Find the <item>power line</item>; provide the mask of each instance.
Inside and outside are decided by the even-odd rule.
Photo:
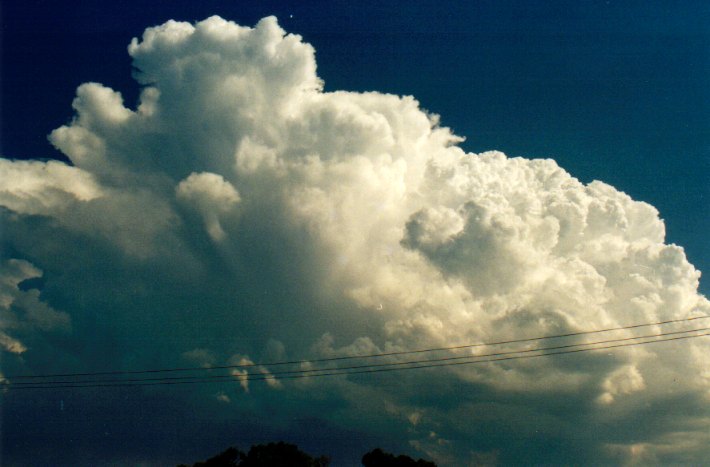
[[[198,367],[185,367],[139,370],[123,370],[77,373],[65,373],[7,376],[4,380],[11,381],[23,379],[42,379],[62,377],[116,376],[121,375],[130,375],[198,371],[205,371],[229,369],[242,369],[262,366],[267,367],[320,363],[359,359],[365,359],[443,351],[448,351],[480,347],[539,341],[544,340],[577,336],[663,325],[710,318],[707,314],[687,318],[668,320],[651,323],[643,323],[609,328],[527,338],[470,344],[454,346],[420,349],[407,351],[398,351],[350,356],[331,357],[307,360],[307,359],[286,361],[248,363],[246,364]]]
[[[335,371],[327,373],[285,375],[279,379],[301,379],[305,378],[344,375],[386,372],[459,365],[465,365],[542,357],[611,349],[663,342],[674,341],[707,336],[710,336],[710,333],[676,337],[639,342],[634,342],[598,347],[568,350],[543,354],[525,355],[512,356],[464,362],[447,362],[405,367],[364,369],[353,371]],[[224,381],[213,379],[206,380],[197,378],[187,381],[162,381],[143,383],[119,383],[81,384],[54,386],[37,382],[35,386],[17,387],[13,389],[49,389],[72,388],[117,387],[151,386],[164,385],[199,384]],[[253,381],[276,380],[274,375],[259,375],[229,376],[233,381]]]
[[[342,375],[385,372],[460,365],[465,365],[578,353],[672,341],[708,336],[710,332],[692,335],[677,335],[708,330],[709,328],[696,329],[608,340],[589,343],[572,344],[538,349],[529,349],[470,356],[449,357],[440,359],[422,360],[384,364],[364,365],[349,367],[337,367],[308,370],[295,370],[271,373],[236,375],[217,375],[202,377],[172,377],[141,379],[96,380],[78,381],[56,381],[10,384],[5,387],[16,389],[44,389],[145,386],[191,384],[218,382],[226,380],[239,381],[255,381],[293,379]],[[648,338],[653,339],[634,343],[627,341]],[[608,343],[616,344],[593,347],[588,347]],[[451,361],[457,359],[469,359],[466,361]],[[555,352],[539,353],[555,349]],[[495,357],[482,359],[484,357]]]
[[[417,369],[447,366],[456,366],[480,363],[485,363],[510,360],[515,360],[576,353],[594,351],[656,343],[688,339],[706,336],[710,336],[710,333],[687,336],[680,336],[664,339],[658,339],[641,342],[634,342],[598,347],[567,350],[557,352],[545,353],[530,355],[521,355],[466,362],[453,362],[439,363],[407,367],[387,368],[378,368],[370,370],[359,370],[350,372],[336,373],[321,373],[312,376],[329,376],[339,374],[355,374]],[[306,375],[302,376],[298,375],[290,378],[287,376],[281,378],[285,379],[304,378],[311,377],[311,375]],[[264,380],[270,378],[265,376],[260,378],[254,378],[254,380]]]
[[[710,327],[645,335],[583,343],[569,344],[544,348],[517,350],[475,355],[454,356],[431,359],[424,359],[399,362],[376,363],[341,367],[333,367],[293,370],[269,371],[270,375],[275,376],[332,371],[337,370],[353,370],[365,368],[390,367],[402,366],[421,363],[439,362],[508,355],[522,353],[541,352],[551,350],[557,350],[578,347],[613,343],[641,339],[654,338],[710,330]],[[47,381],[43,383],[60,384],[73,384],[81,382],[94,383],[139,382],[176,380],[174,381],[197,379],[201,380],[220,379],[233,379],[235,374],[228,375],[190,376],[126,379],[91,380]],[[20,386],[41,384],[34,382],[18,382],[13,384]]]

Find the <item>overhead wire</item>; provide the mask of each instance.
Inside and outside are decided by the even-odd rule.
[[[602,350],[663,342],[674,341],[707,336],[710,336],[710,332],[691,336],[680,336],[664,339],[658,339],[642,342],[634,342],[598,347],[567,350],[563,351],[530,355],[520,355],[463,362],[447,362],[405,367],[383,368],[371,368],[352,371],[336,371],[325,373],[286,375],[277,379],[271,374],[228,376],[233,382],[250,381],[260,381],[286,379],[297,379],[344,375],[387,372],[460,365],[465,365],[524,359]],[[82,383],[67,385],[53,385],[38,383],[34,386],[14,387],[14,389],[53,389],[76,388],[118,387],[153,386],[191,384],[200,384],[224,381],[226,377],[220,380],[212,379],[194,379],[186,381],[161,381],[142,383],[122,383],[124,382],[94,384]]]
[[[611,339],[593,342],[568,344],[564,345],[549,347],[507,351],[475,355],[461,355],[429,359],[411,360],[400,362],[393,362],[357,365],[338,367],[315,368],[292,370],[269,371],[269,375],[278,376],[307,373],[311,374],[336,370],[355,370],[365,368],[392,367],[424,363],[460,360],[536,352],[565,349],[584,346],[589,346],[641,339],[655,338],[710,330],[710,327],[706,327],[687,330]],[[234,379],[235,374],[227,375],[189,376],[125,379],[91,380],[76,381],[72,380],[48,381],[54,384],[73,384],[79,382],[102,383],[127,382],[141,382],[171,380],[177,381],[182,380],[202,379],[206,380],[215,379]],[[16,386],[28,386],[37,383],[33,382],[16,382]],[[264,366],[260,368],[269,369]]]
[[[14,383],[6,386],[15,389],[42,389],[143,386],[209,383],[228,380],[237,381],[255,381],[310,378],[315,377],[385,372],[458,365],[465,365],[558,355],[601,350],[709,336],[710,332],[702,334],[686,335],[694,332],[709,331],[710,327],[597,341],[531,349],[515,350],[476,355],[457,356],[434,359],[427,359],[353,366],[278,371],[273,373],[265,371],[260,374],[243,374],[167,377],[137,379],[54,381]],[[628,342],[641,339],[652,339],[639,342]]]
[[[11,381],[29,379],[41,379],[65,377],[116,376],[178,372],[201,371],[232,369],[243,369],[255,367],[270,367],[303,364],[310,364],[360,359],[382,358],[386,357],[444,351],[450,351],[471,348],[540,341],[545,340],[578,336],[656,326],[661,326],[670,324],[710,318],[707,314],[692,317],[648,323],[644,323],[600,329],[526,338],[477,343],[442,347],[375,353],[363,355],[353,355],[312,359],[305,359],[285,361],[249,363],[230,365],[220,365],[193,367],[180,367],[156,369],[134,370],[120,370],[77,373],[62,373],[6,376],[4,381]]]

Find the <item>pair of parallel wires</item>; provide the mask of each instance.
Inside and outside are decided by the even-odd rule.
[[[127,371],[122,370],[97,372],[24,375],[5,377],[0,387],[11,390],[153,386],[198,384],[225,382],[260,381],[277,381],[359,374],[366,374],[479,364],[564,355],[684,340],[710,336],[710,327],[696,327],[689,329],[656,332],[643,335],[605,339],[588,342],[562,344],[512,350],[504,350],[462,355],[451,353],[479,348],[526,344],[531,345],[544,341],[650,327],[683,323],[710,318],[707,314],[686,318],[528,338],[478,343],[454,346],[313,359],[239,364],[218,366],[169,368]],[[424,357],[435,352],[449,352],[445,357]]]

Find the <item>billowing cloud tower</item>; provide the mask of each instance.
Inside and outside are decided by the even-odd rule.
[[[687,262],[682,247],[664,244],[664,225],[655,209],[599,181],[584,185],[550,160],[511,159],[501,153],[467,154],[456,145],[462,141],[411,98],[377,93],[323,92],[312,47],[267,17],[249,29],[214,16],[194,25],[171,21],[148,30],[128,46],[142,91],[136,110],[125,107],[120,94],[97,83],[81,84],[74,101],[75,119],[51,133],[50,140],[72,163],[0,160],[4,264],[0,287],[0,345],[4,351],[3,372],[9,375],[128,370],[340,357],[513,340],[691,318],[710,314],[710,303],[697,291],[700,274]],[[594,352],[377,374],[283,381],[265,365],[248,371],[267,376],[267,384],[247,381],[248,370],[235,370],[233,383],[197,385],[191,393],[152,387],[166,398],[206,407],[221,405],[240,414],[269,413],[274,434],[294,420],[321,419],[328,429],[363,433],[366,440],[394,439],[444,464],[528,460],[683,462],[710,456],[710,338],[699,338]],[[505,351],[701,328],[708,324],[701,320],[546,343],[522,343]],[[28,404],[28,392],[11,391],[10,403]],[[501,349],[462,349],[455,356]]]

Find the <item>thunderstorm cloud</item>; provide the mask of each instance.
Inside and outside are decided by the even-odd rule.
[[[120,94],[95,82],[78,86],[72,122],[51,132],[50,140],[72,163],[0,160],[3,270],[0,280],[0,336],[4,374],[69,372],[221,365],[357,355],[515,339],[710,315],[710,302],[697,292],[700,274],[687,260],[681,247],[664,243],[665,227],[656,209],[599,181],[583,184],[552,161],[510,158],[500,152],[466,153],[457,145],[462,141],[412,98],[378,93],[326,92],[316,73],[315,50],[298,36],[285,33],[271,16],[250,29],[213,16],[195,24],[171,21],[148,29],[128,47],[142,92],[135,109],[126,106]],[[376,375],[281,381],[262,365],[247,371],[264,377],[265,382],[248,382],[246,370],[235,369],[231,386],[152,390],[148,398],[238,414],[270,413],[260,422],[278,432],[298,429],[292,420],[320,419],[331,431],[354,432],[369,440],[391,439],[443,464],[531,462],[689,462],[710,457],[710,341],[703,338],[601,352]],[[9,393],[17,405],[27,404],[27,394]],[[312,427],[314,439],[329,439]]]

